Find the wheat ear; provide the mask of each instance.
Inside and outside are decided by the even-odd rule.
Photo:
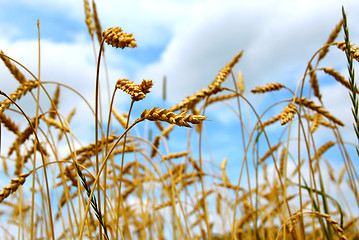
[[[10,131],[17,135],[19,132],[18,126],[9,118],[2,112],[0,112],[0,122],[3,123],[6,128]]]
[[[90,6],[88,0],[84,0],[85,19],[86,24],[88,28],[88,31],[91,36],[92,38],[93,36],[95,27],[93,23],[93,20],[91,11]]]
[[[120,48],[124,49],[126,47],[130,47],[132,48],[137,47],[137,43],[136,45],[135,38],[131,35],[133,34],[128,34],[124,32],[123,31],[120,27],[116,27],[112,28],[112,27],[102,33],[103,38],[107,44],[108,44],[116,48]]]
[[[330,44],[334,42],[338,35],[340,31],[343,24],[343,19],[340,20],[340,21],[333,30],[328,39],[324,48],[320,51],[317,62],[318,62],[325,57],[329,50],[329,48]]]
[[[314,96],[318,98],[321,103],[322,94],[320,92],[318,81],[318,80],[317,76],[310,63],[309,62],[308,67],[310,78],[310,80],[309,81],[313,90],[313,92]]]
[[[341,126],[344,126],[344,124],[338,119],[331,114],[325,109],[321,106],[315,104],[314,102],[303,97],[304,98],[296,98],[295,101],[298,105],[302,105],[321,114],[330,120],[337,124]]]
[[[286,86],[282,85],[284,84],[276,83],[268,83],[267,86],[260,86],[255,88],[250,91],[253,93],[264,93],[272,91],[278,91]]]
[[[102,30],[100,22],[97,11],[97,8],[94,0],[92,0],[93,17],[94,22],[95,26],[96,33],[99,43],[101,43],[102,37]]]
[[[289,103],[285,108],[282,113],[281,112],[280,119],[281,125],[284,125],[294,118],[295,113],[297,112],[297,108],[295,104],[291,103]]]
[[[342,8],[343,20],[344,20],[343,27],[345,38],[345,43],[346,47],[345,51],[347,59],[348,65],[349,78],[350,88],[350,93],[349,93],[352,104],[352,112],[354,119],[354,128],[357,138],[358,142],[359,140],[359,99],[357,98],[357,94],[356,90],[357,88],[355,80],[355,75],[353,63],[353,57],[357,59],[356,56],[359,57],[359,52],[355,51],[354,55],[350,54],[353,48],[351,46],[349,38],[349,30],[348,30],[346,14],[343,6]],[[356,148],[357,152],[357,153],[359,157],[359,151],[358,144]]]
[[[36,81],[35,81],[30,80],[25,82],[17,88],[17,90],[10,95],[10,98],[14,101],[21,99],[22,96],[26,95],[27,92],[35,88],[40,84]],[[0,112],[2,112],[10,106],[12,102],[8,99],[6,99],[1,103],[0,108]]]
[[[5,55],[3,51],[0,51],[0,57],[6,66],[9,70],[10,72],[19,83],[22,84],[28,80],[25,77],[17,67],[12,63],[11,62],[6,55]]]
[[[31,173],[31,172],[27,173],[23,173],[21,174],[16,178],[11,180],[11,184],[8,186],[4,187],[2,191],[0,193],[0,203],[5,199],[12,193],[16,191],[19,187],[21,185],[23,185],[26,179]]]
[[[183,112],[180,114],[176,114],[169,110],[157,108],[156,107],[149,110],[144,110],[141,114],[141,119],[146,119],[152,121],[163,121],[179,126],[191,127],[189,123],[196,124],[200,123],[206,119],[206,116],[188,114],[190,115],[184,115],[187,113]]]
[[[197,92],[191,96],[187,97],[180,103],[176,104],[176,105],[171,107],[169,110],[173,112],[182,109],[186,111],[190,109],[194,108],[195,105],[202,100],[207,97],[217,93],[222,90],[221,87],[222,82],[226,79],[232,70],[233,66],[238,62],[241,57],[243,53],[243,51],[239,53],[232,59],[232,61],[227,64],[219,73],[213,82],[209,85],[207,89],[202,89],[201,91]]]
[[[322,70],[329,75],[333,77],[334,77],[335,80],[342,84],[342,85],[350,90],[351,88],[349,81],[346,80],[344,76],[343,76],[338,72],[334,69],[332,68],[323,68]],[[357,92],[359,92],[357,88],[356,91]]]
[[[350,49],[349,52],[350,53],[349,56],[357,61],[359,61],[359,55],[358,48],[353,46],[354,45],[350,44],[347,45],[345,42],[340,42],[336,43],[337,48],[338,48],[343,51],[346,52],[348,47],[347,46],[349,46]]]

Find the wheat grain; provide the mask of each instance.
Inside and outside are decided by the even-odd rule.
[[[296,112],[297,112],[297,108],[295,104],[291,103],[289,103],[285,108],[282,113],[281,112],[280,119],[281,125],[284,125],[293,119]]]
[[[110,28],[103,32],[102,35],[105,42],[110,45],[116,48],[120,48],[125,49],[123,48],[128,47],[132,48],[137,47],[137,45],[135,41],[135,38],[130,34],[125,33],[122,29],[118,27],[113,27],[115,28]]]
[[[282,85],[284,84],[278,83],[269,83],[265,86],[260,86],[255,88],[250,91],[253,93],[264,93],[272,91],[278,91],[286,86]]]

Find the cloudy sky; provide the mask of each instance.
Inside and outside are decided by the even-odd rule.
[[[316,51],[326,42],[329,35],[341,18],[341,7],[344,6],[348,15],[349,27],[352,42],[359,43],[359,30],[356,26],[359,21],[359,1],[351,0],[342,1],[326,0],[311,1],[307,0],[257,0],[251,1],[229,0],[137,0],[126,1],[104,0],[95,2],[103,29],[119,26],[136,38],[138,48],[122,50],[106,47],[106,60],[111,88],[119,78],[128,78],[138,83],[144,78],[154,80],[155,85],[148,100],[160,107],[168,107],[209,84],[215,77],[220,69],[234,57],[236,53],[244,50],[244,55],[233,71],[242,71],[248,98],[256,102],[256,106],[262,111],[266,108],[265,99],[261,96],[250,94],[250,89],[268,82],[282,82],[294,90],[302,76],[309,60]],[[83,1],[64,0],[60,1],[48,0],[0,0],[0,48],[7,54],[22,63],[37,75],[38,65],[38,37],[36,21],[40,19],[41,43],[41,81],[57,81],[68,85],[79,91],[93,105],[95,82],[95,51],[84,20]],[[348,94],[344,88],[340,87],[332,80],[324,78],[319,81],[326,106],[334,115],[339,116],[347,124],[349,133],[352,134],[350,109],[341,106],[350,106]],[[342,52],[333,47],[322,65],[336,68],[346,76],[346,60]],[[4,66],[0,66],[1,90],[9,93],[16,89],[17,85]],[[223,113],[210,117],[228,125],[226,121],[230,109],[222,108]],[[167,75],[167,103],[161,102],[162,92],[162,78]],[[69,97],[64,99],[61,106],[70,110],[74,105],[75,98],[69,93]],[[118,108],[125,110],[124,104],[129,100],[125,96],[120,96],[117,104]],[[102,71],[101,76],[102,86],[105,94],[105,75]],[[231,136],[222,136],[221,140],[225,143]],[[342,41],[344,35],[340,34],[338,40]],[[99,49],[96,41],[95,50]],[[231,86],[230,80],[226,85]]]
[[[359,44],[359,1],[353,0],[228,0],[96,0],[97,8],[103,30],[117,26],[122,27],[125,32],[133,33],[139,48],[120,50],[106,46],[106,61],[111,89],[119,78],[128,78],[138,83],[144,78],[154,80],[155,85],[144,106],[168,107],[208,85],[216,76],[219,70],[239,52],[244,50],[244,55],[234,69],[234,73],[241,69],[246,89],[245,95],[254,103],[260,113],[270,105],[265,100],[279,101],[251,94],[250,89],[268,82],[279,82],[285,84],[294,90],[302,77],[308,62],[312,56],[327,40],[329,35],[341,18],[341,6],[345,7],[348,17],[351,42]],[[41,81],[56,81],[70,86],[78,91],[92,104],[94,103],[95,75],[96,64],[94,48],[84,19],[83,0],[0,0],[0,49],[26,66],[36,75],[38,70],[38,37],[36,21],[40,19],[41,43]],[[217,104],[209,114],[208,130],[207,135],[220,149],[211,149],[215,163],[220,163],[224,157],[229,157],[228,165],[243,157],[237,157],[240,139],[238,132],[232,130],[240,124],[230,109]],[[355,143],[348,91],[333,80],[320,74],[320,84],[325,106],[346,124],[345,137]],[[89,137],[93,138],[91,127],[92,122],[87,125],[82,122],[84,117],[89,111],[78,97],[70,91],[62,90],[63,98],[60,106],[66,113],[76,106],[81,114],[77,122],[77,136]],[[335,68],[347,76],[345,54],[332,47],[327,57],[320,66]],[[9,94],[16,89],[17,83],[4,66],[0,64],[0,89]],[[124,94],[119,94],[116,105],[120,109],[126,112],[129,100]],[[162,101],[162,78],[167,75],[167,102]],[[106,96],[105,72],[101,71],[102,96]],[[228,171],[230,176],[238,177],[238,166]],[[342,41],[344,34],[340,34],[337,41]],[[177,139],[175,143],[181,146],[181,141]],[[49,89],[54,89],[54,85],[48,84]],[[226,86],[232,86],[230,79]],[[97,41],[95,49],[99,49]],[[80,110],[82,105],[86,110]]]

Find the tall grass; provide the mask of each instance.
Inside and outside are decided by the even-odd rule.
[[[356,150],[359,144],[345,142],[342,137],[343,124],[341,116],[335,116],[323,105],[319,72],[323,72],[348,90],[353,106],[342,106],[353,109],[355,131],[358,135],[358,103],[354,72],[354,60],[358,61],[359,50],[350,43],[348,22],[343,8],[343,18],[335,28],[322,48],[313,54],[295,90],[282,83],[269,83],[265,86],[259,86],[246,93],[241,73],[232,74],[233,67],[240,62],[244,51],[235,54],[207,86],[167,109],[154,106],[139,113],[131,111],[133,107],[147,100],[154,82],[145,79],[139,84],[119,76],[115,86],[109,86],[111,96],[100,96],[99,91],[102,80],[99,74],[104,55],[105,44],[117,48],[118,54],[124,54],[120,49],[137,47],[135,37],[116,27],[102,31],[95,2],[84,1],[85,19],[93,44],[97,51],[97,67],[94,105],[90,104],[78,91],[61,83],[47,82],[29,71],[24,65],[2,52],[0,57],[19,84],[17,90],[10,94],[0,91],[3,98],[0,109],[3,136],[12,136],[9,149],[1,149],[2,172],[9,181],[0,192],[2,239],[358,239],[358,213],[359,204]],[[237,146],[236,169],[227,167],[228,159],[210,161],[211,155],[205,149],[204,142],[210,142],[206,126],[209,122],[205,114],[218,104],[227,105],[233,112],[233,121],[238,121],[239,142],[229,142],[225,144]],[[77,143],[72,124],[75,109],[68,113],[59,111],[63,88],[69,89],[89,106],[93,114],[94,143],[86,144]],[[345,51],[348,61],[349,79],[330,66],[319,66],[329,51]],[[267,109],[260,114],[247,98],[246,94],[259,94],[274,95],[282,100],[269,103]],[[116,94],[128,94],[130,103],[128,112],[122,113],[115,109]],[[37,107],[33,116],[25,112],[19,102],[20,98],[25,98]],[[50,107],[40,105],[40,96],[49,99]],[[346,40],[336,42],[337,37],[343,27]],[[49,92],[48,84],[57,85],[53,97]],[[225,80],[234,82],[232,88],[222,86]],[[171,143],[180,141],[180,145],[173,152]],[[19,126],[20,119],[26,119],[26,126]],[[23,72],[31,75],[34,80],[27,80]],[[101,108],[106,103],[109,113]],[[170,94],[164,89],[164,99]],[[186,132],[188,137],[178,133]],[[133,131],[137,127],[142,131]]]

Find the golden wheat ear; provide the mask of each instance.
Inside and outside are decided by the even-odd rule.
[[[137,45],[135,41],[135,38],[131,35],[133,34],[128,34],[124,32],[123,31],[120,27],[113,27],[115,28],[110,28],[103,32],[102,35],[106,43],[114,47],[124,49],[125,47],[129,47],[133,48],[138,46]]]
[[[169,110],[158,108],[157,109],[156,107],[149,110],[144,110],[141,114],[141,119],[146,119],[152,121],[164,121],[169,123],[172,124],[180,126],[191,127],[189,123],[196,124],[200,123],[206,119],[206,117],[201,115],[194,115],[190,114],[188,115],[184,115],[187,113],[183,112],[180,114],[176,114]]]

